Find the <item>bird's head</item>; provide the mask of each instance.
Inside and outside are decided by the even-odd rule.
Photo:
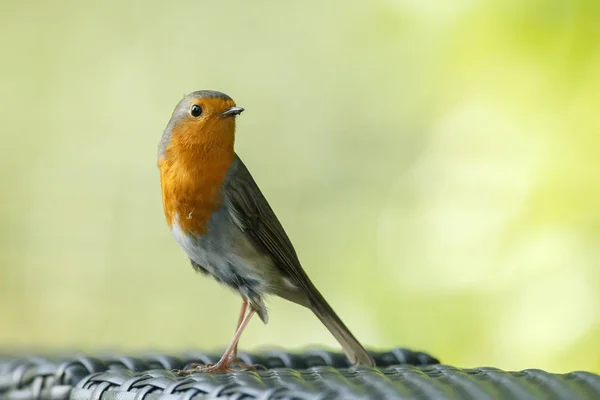
[[[237,105],[228,95],[217,91],[204,90],[189,93],[178,103],[164,132],[159,147],[159,158],[164,157],[170,149],[177,149],[181,151],[203,152],[224,150],[233,152],[233,145],[235,134],[235,117],[245,110]]]

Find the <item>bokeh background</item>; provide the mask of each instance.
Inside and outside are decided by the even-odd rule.
[[[237,150],[253,173],[292,238],[306,270],[355,334],[368,346],[377,349],[401,346],[430,352],[450,364],[462,367],[490,365],[506,369],[543,368],[558,372],[580,369],[600,372],[600,111],[600,3],[594,0],[410,1],[178,1],[101,1],[0,2],[0,150],[0,348],[154,350],[223,349],[232,335],[239,307],[237,295],[194,273],[169,233],[162,212],[156,157],[157,144],[174,106],[184,94],[201,88],[225,91],[247,110],[238,120]],[[269,326],[254,320],[240,343],[243,351],[278,346],[295,351],[313,345],[337,349],[336,342],[308,310],[271,298]]]

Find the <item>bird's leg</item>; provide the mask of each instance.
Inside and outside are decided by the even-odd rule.
[[[247,310],[248,303],[247,299],[243,298],[243,299],[238,319],[237,327],[236,328],[236,333],[243,321]],[[236,343],[232,352],[230,355],[229,360],[230,362],[234,362],[237,361],[237,357],[238,343]]]
[[[178,371],[177,374],[181,376],[190,375],[196,373],[209,373],[228,372],[232,372],[230,365],[235,362],[235,355],[232,360],[232,355],[237,350],[237,345],[244,330],[255,312],[251,307],[242,320],[233,338],[219,361],[215,364],[204,365],[189,369]]]

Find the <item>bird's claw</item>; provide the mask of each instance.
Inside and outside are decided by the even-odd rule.
[[[177,370],[173,372],[179,376],[189,376],[194,374],[209,373],[229,373],[234,371],[226,364],[222,364],[217,363],[213,364],[193,364],[188,368],[181,370]]]
[[[225,363],[204,364],[194,363],[190,364],[188,368],[181,370],[174,370],[173,373],[179,376],[188,376],[199,373],[229,373],[239,371],[255,371],[260,368],[265,368],[260,365],[249,365],[239,360],[235,360]]]
[[[257,364],[253,365],[249,365],[239,360],[236,360],[229,365],[233,366],[237,366],[236,370],[241,371],[255,371],[260,368],[265,368],[260,365]]]

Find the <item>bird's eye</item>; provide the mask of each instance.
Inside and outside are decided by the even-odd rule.
[[[199,117],[202,113],[202,109],[199,105],[195,104],[191,107],[190,112],[190,114],[194,117]]]

